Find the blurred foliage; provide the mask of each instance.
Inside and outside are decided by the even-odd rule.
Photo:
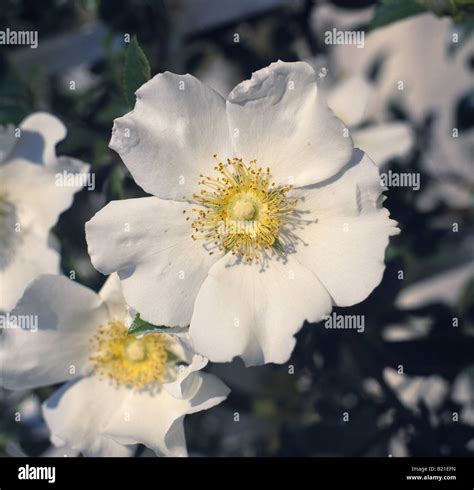
[[[365,314],[365,334],[325,329],[323,324],[307,325],[298,333],[296,348],[288,364],[245,369],[240,361],[211,367],[233,390],[227,401],[217,408],[185,419],[191,453],[209,455],[347,456],[388,455],[391,438],[402,433],[410,455],[473,455],[474,427],[452,420],[451,413],[462,409],[447,396],[434,414],[439,423],[433,424],[433,413],[421,403],[416,412],[406,407],[383,377],[384,368],[403,365],[406,376],[441,375],[450,385],[457,375],[474,361],[474,298],[472,281],[454,307],[439,302],[401,311],[394,302],[403,287],[458,264],[460,244],[472,235],[474,216],[473,209],[454,209],[443,203],[426,212],[416,207],[414,192],[406,188],[390,188],[386,205],[403,232],[391,241],[383,282],[363,304],[338,310],[341,314]],[[108,33],[102,44],[105,55],[85,68],[90,82],[81,90],[69,90],[67,73],[45,73],[45,67],[34,63],[20,74],[14,62],[15,50],[0,50],[0,124],[17,124],[29,113],[43,108],[58,116],[68,128],[68,138],[58,146],[58,154],[67,154],[91,163],[96,180],[96,189],[77,193],[73,206],[62,215],[54,231],[60,242],[64,274],[74,271],[76,280],[97,290],[105,279],[91,267],[84,236],[84,223],[110,200],[143,196],[143,192],[134,182],[118,156],[108,148],[113,119],[128,112],[133,91],[151,75],[167,70],[196,74],[213,59],[225,59],[240,80],[277,59],[297,60],[301,44],[311,56],[327,53],[328,47],[314,34],[310,21],[314,1],[295,1],[260,14],[236,19],[203,31],[181,35],[175,28],[179,11],[169,8],[164,0],[92,0],[74,1],[52,0],[2,0],[0,24],[15,29],[38,29],[41,41],[55,38],[94,21],[104,24]],[[14,414],[22,400],[31,392],[12,394],[0,393],[0,454],[39,454],[48,446],[47,434],[39,421],[32,425],[15,422]],[[391,161],[391,170],[420,173],[424,190],[434,182],[421,166],[421,157],[430,142],[433,121],[429,118],[415,128],[417,144],[406,162]],[[403,325],[408,332],[420,320],[430,326],[424,336],[391,342],[384,335],[389,325]],[[472,126],[472,95],[465,95],[457,107],[458,127],[462,132]],[[353,2],[338,0],[335,5],[354,8],[375,4],[370,1]],[[51,387],[33,391],[41,402],[55,389]],[[460,222],[458,234],[438,223]],[[393,107],[393,118],[407,120],[401,107]],[[147,68],[137,38],[152,67]],[[459,318],[459,328],[451,328],[452,317]],[[400,7],[410,2],[383,2],[382,6],[397,3]],[[234,42],[234,33],[239,32],[242,42]],[[135,40],[125,44],[124,33]],[[350,413],[350,421],[344,421],[344,412]],[[375,17],[382,26],[380,9]],[[398,280],[399,271],[404,271],[404,280]],[[123,80],[127,87],[124,98]]]
[[[430,11],[439,16],[449,16],[459,23],[465,23],[465,25],[471,27],[474,16],[474,0],[381,0],[376,9],[374,17],[369,26],[371,30],[382,27],[397,21],[425,12]]]
[[[420,2],[416,0],[382,0],[376,10],[374,17],[369,26],[371,30],[385,26],[392,23],[427,11],[427,8]]]

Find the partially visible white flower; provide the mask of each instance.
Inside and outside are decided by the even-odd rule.
[[[43,404],[43,415],[50,430],[53,444],[66,450],[77,450],[88,456],[128,456],[133,454],[136,444],[144,444],[160,455],[183,456],[187,455],[183,423],[184,416],[213,406],[225,400],[229,389],[213,375],[198,371],[207,364],[207,360],[194,354],[185,335],[180,338],[165,334],[146,336],[140,339],[128,335],[124,322],[126,309],[118,278],[114,275],[107,280],[99,294],[62,276],[42,275],[30,284],[10,316],[19,319],[37,321],[37,331],[24,328],[10,328],[3,333],[0,357],[3,384],[8,389],[25,389],[67,382]]]
[[[49,230],[55,225],[60,214],[71,205],[74,193],[81,189],[85,183],[85,178],[74,179],[67,185],[58,185],[58,175],[71,174],[86,176],[89,166],[80,161],[69,157],[57,157],[55,151],[56,144],[66,137],[66,128],[55,116],[39,112],[28,116],[16,130],[12,125],[0,129],[0,310],[8,311],[13,307],[29,282],[42,273],[59,273],[59,264],[60,258]]]
[[[470,60],[474,54],[473,43],[466,43],[450,55],[450,49],[459,46],[456,41],[460,42],[459,33],[450,18],[439,18],[430,12],[408,18],[376,30],[366,36],[363,50],[354,45],[339,45],[330,47],[330,59],[333,70],[339,78],[366,77],[378,66],[376,81],[373,85],[370,108],[371,119],[384,123],[392,102],[399,102],[415,124],[423,124],[427,117],[434,116],[429,146],[423,154],[422,164],[433,180],[423,193],[417,194],[416,205],[423,210],[433,209],[439,201],[455,208],[466,208],[473,205],[474,181],[472,167],[474,140],[472,130],[453,139],[453,130],[457,127],[455,111],[459,102],[472,88],[472,75],[470,69]],[[328,21],[342,29],[352,30],[359,27],[361,19],[341,9],[328,5],[315,9],[316,25],[328,27]],[[360,138],[354,137],[356,144],[366,151],[377,162],[376,151],[365,145],[376,140],[368,127],[368,133]],[[383,149],[386,143],[382,136],[376,147]]]
[[[376,30],[365,37],[365,45],[362,50],[353,45],[334,46],[332,52],[333,60],[338,67],[340,75],[347,77],[353,75],[366,76],[377,63],[381,63],[377,79],[374,107],[374,113],[381,115],[386,112],[392,100],[400,100],[414,120],[420,121],[434,111],[440,118],[450,113],[455,105],[472,87],[472,76],[469,69],[469,58],[473,52],[472,44],[467,43],[450,57],[448,48],[453,46],[453,21],[448,18],[437,18],[432,12],[408,18]]]
[[[366,124],[372,117],[372,105],[376,91],[374,84],[364,77],[356,75],[341,81],[328,91],[327,96],[328,105],[334,112],[346,125],[351,130],[351,134],[355,147],[362,149],[380,168],[392,158],[405,156],[412,149],[414,142],[414,134],[409,124],[401,121],[381,122],[374,122],[370,124]]]
[[[314,70],[305,62],[285,63],[280,61],[258,71],[234,88],[226,100],[190,75],[160,74],[138,89],[135,109],[115,122],[110,146],[120,154],[138,184],[153,197],[111,202],[85,225],[90,257],[98,271],[119,274],[127,302],[154,325],[188,326],[196,350],[213,361],[224,362],[240,355],[248,365],[287,362],[294,347],[296,334],[305,320],[312,322],[322,321],[334,305],[347,306],[363,301],[381,281],[384,270],[384,253],[390,236],[399,232],[384,206],[378,167],[361,151],[353,149],[352,141],[341,121],[334,116],[318,89]]]

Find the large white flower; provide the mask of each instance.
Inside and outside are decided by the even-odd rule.
[[[257,72],[224,99],[190,75],[160,74],[138,89],[135,110],[115,121],[111,145],[122,157],[138,184],[154,197],[111,202],[85,225],[89,249],[94,266],[103,273],[118,271],[127,301],[147,320],[157,325],[188,326],[197,351],[214,361],[228,361],[239,354],[248,365],[287,362],[295,343],[294,336],[305,320],[320,321],[336,305],[347,306],[364,300],[381,280],[384,269],[384,252],[390,235],[398,231],[382,204],[383,199],[377,166],[362,152],[354,149],[342,123],[329,110],[316,85],[316,76],[309,64],[277,62]]]
[[[88,456],[128,456],[133,454],[136,444],[142,443],[160,455],[186,456],[186,449],[183,421],[185,415],[209,408],[223,401],[228,393],[228,388],[213,375],[198,371],[207,364],[207,359],[193,353],[187,334],[154,334],[139,338],[127,335],[126,319],[127,313],[118,278],[114,275],[107,280],[99,294],[62,276],[42,275],[31,283],[9,317],[10,324],[4,333],[0,353],[0,379],[6,389],[28,389],[68,381],[43,404],[43,415],[51,432],[51,440],[55,445],[79,451]]]
[[[72,175],[85,177],[89,166],[71,157],[57,157],[55,151],[56,144],[66,137],[66,128],[56,117],[46,113],[34,113],[25,119],[17,129],[12,126],[0,128],[0,310],[11,310],[29,282],[42,273],[59,273],[60,256],[51,243],[50,229],[54,226],[60,214],[71,205],[74,193],[81,189],[85,183],[85,178],[59,180],[57,176]]]

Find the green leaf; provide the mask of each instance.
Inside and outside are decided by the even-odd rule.
[[[141,319],[139,313],[137,313],[128,331],[128,335],[142,333],[151,330],[155,330],[156,326],[146,321]]]
[[[427,11],[426,7],[414,0],[382,0],[376,9],[374,17],[370,23],[368,29],[370,31],[388,25],[392,23]]]
[[[146,321],[141,319],[139,313],[137,313],[131,325],[128,330],[128,335],[136,334],[140,334],[151,331],[161,328],[154,325]]]
[[[474,0],[416,0],[421,4],[427,7],[426,8],[430,10],[439,17],[446,16],[451,16],[456,22],[472,19],[474,14]]]
[[[140,46],[135,35],[134,35],[126,52],[125,59],[123,82],[123,88],[126,101],[130,108],[133,108],[135,101],[135,91],[142,85],[151,78],[151,71],[149,63],[146,56]]]
[[[140,318],[140,314],[137,313],[130,327],[129,327],[127,335],[138,335],[146,333],[155,333],[178,334],[187,333],[189,329],[188,327],[176,327],[158,326],[150,323]]]

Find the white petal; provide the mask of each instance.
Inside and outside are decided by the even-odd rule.
[[[263,270],[260,265],[236,263],[234,258],[229,254],[213,266],[197,297],[190,332],[196,351],[216,362],[230,361],[235,356],[242,356],[247,366],[271,363],[284,363],[288,360],[295,345],[294,335],[298,332],[305,320],[312,322],[320,321],[331,309],[332,303],[328,293],[315,275],[303,266],[290,254],[285,261],[270,260],[267,268]]]
[[[104,434],[108,435],[118,442],[124,444],[132,444],[141,443],[152,449],[159,455],[172,456],[187,456],[183,424],[183,419],[185,415],[208,409],[220,403],[227,397],[229,390],[220,380],[211,374],[199,373],[196,376],[196,383],[194,395],[188,399],[173,398],[165,389],[153,394],[146,391],[130,391],[128,396],[124,397],[104,430]]]
[[[117,273],[112,273],[107,279],[100,290],[99,295],[108,308],[110,317],[116,318],[118,320],[123,321],[127,313],[127,308],[125,299],[123,295],[121,283]]]
[[[114,415],[123,399],[128,396],[130,390],[117,388],[106,381],[102,381],[95,377],[87,377],[77,381],[66,384],[53,394],[43,405],[43,415],[51,432],[51,441],[57,446],[67,446],[81,452],[86,456],[95,456],[120,457],[131,456],[135,450],[135,446],[125,446],[102,434],[110,418]]]
[[[66,134],[66,129],[63,123],[59,119],[52,115],[44,112],[38,112],[30,115],[21,122],[20,127],[21,132],[13,151],[9,156],[10,160],[18,158],[46,165],[55,164],[56,158],[55,147],[57,143],[65,138]]]
[[[269,167],[273,179],[280,184],[306,185],[321,181],[334,175],[350,160],[352,145],[351,137],[343,137],[344,126],[328,108],[324,99],[316,86],[316,75],[311,66],[304,62],[286,63],[280,61],[254,73],[251,79],[241,83],[228,95],[227,108],[230,130],[237,156],[247,161],[257,158],[257,163],[264,168]]]
[[[208,359],[199,354],[196,354],[191,338],[188,332],[189,328],[179,327],[169,328],[168,326],[147,331],[146,333],[137,335],[137,338],[141,338],[147,335],[154,335],[158,333],[170,336],[172,340],[166,349],[180,360],[180,364],[174,367],[170,377],[171,381],[163,384],[163,388],[175,398],[188,398],[195,388],[196,372],[204,368],[208,363]]]
[[[335,114],[338,117],[349,127],[355,126],[363,122],[370,99],[373,93],[373,89],[372,84],[367,81],[364,77],[357,76],[353,76],[339,83],[328,93],[327,98],[328,105]]]
[[[43,452],[40,456],[49,458],[68,457],[75,457],[79,456],[80,452],[67,446],[62,444],[58,444],[58,446],[51,446]]]
[[[34,164],[25,160],[18,159],[12,160],[7,164],[0,167],[0,179],[6,190],[6,199],[14,205],[17,211],[20,225],[24,228],[42,231],[46,234],[57,221],[60,214],[72,204],[74,193],[81,189],[83,185],[56,185],[62,181],[57,177],[64,171],[79,170],[81,174],[87,171],[88,166],[74,159],[62,158],[57,160],[55,164],[47,167]]]
[[[41,274],[59,274],[60,257],[58,253],[46,244],[47,237],[39,236],[32,232],[21,232],[16,243],[15,241],[13,250],[8,251],[5,247],[0,253],[1,254],[0,281],[0,311],[8,311],[12,309],[23,293],[26,287],[30,282]]]
[[[299,261],[315,273],[329,292],[337,306],[348,306],[364,300],[381,281],[385,267],[384,260],[385,249],[388,244],[389,236],[398,233],[395,222],[389,219],[389,213],[382,205],[383,199],[378,170],[374,163],[360,150],[355,150],[353,162],[336,177],[322,184],[296,190],[294,194],[300,197],[299,209],[309,211],[303,218],[314,222],[304,226],[297,232],[302,242],[296,245],[296,256]]]
[[[166,199],[182,200],[184,194],[189,199],[196,190],[200,174],[210,172],[215,164],[213,155],[217,153],[223,158],[232,157],[224,100],[221,96],[190,75],[177,75],[167,72],[158,75],[146,83],[136,92],[137,98],[134,110],[125,116],[115,120],[110,147],[119,153],[137,183],[147,192]]]
[[[74,378],[89,370],[88,351],[89,343],[95,329],[108,321],[108,310],[96,293],[62,276],[44,275],[35,280],[27,289],[10,316],[11,323],[18,325],[23,320],[29,320],[30,324],[25,326],[38,327],[34,329],[7,328],[2,337],[2,365],[4,386],[9,389],[23,389],[53,384]]]
[[[397,122],[391,123],[382,123],[382,124],[352,131],[352,135],[355,146],[363,150],[377,165],[381,166],[389,160],[396,157],[403,157],[412,149],[414,142],[414,134],[408,124]]]
[[[190,204],[161,200],[155,197],[145,198],[111,202],[97,214],[86,225],[86,235],[92,263],[101,273],[108,274],[117,271],[122,282],[123,292],[128,304],[140,312],[142,318],[156,325],[177,326],[185,326],[189,325],[196,295],[210,267],[218,259],[208,254],[202,241],[194,241],[191,237],[193,230],[183,214],[184,210],[190,211]]]
[[[186,398],[193,389],[196,378],[196,372],[204,368],[209,360],[199,354],[192,353],[188,349],[187,354],[189,364],[187,366],[181,365],[178,370],[177,377],[173,382],[164,384],[163,387],[169,394],[175,398]],[[189,334],[184,334],[188,337],[189,337]]]

